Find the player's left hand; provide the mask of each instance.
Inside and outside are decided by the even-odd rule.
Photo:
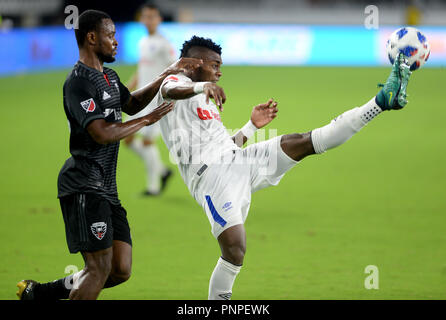
[[[184,73],[192,71],[198,68],[203,64],[203,60],[201,59],[191,58],[187,58],[183,57],[179,59],[174,63],[167,68],[164,72],[168,75],[173,74]]]
[[[271,122],[277,115],[278,110],[277,106],[277,102],[272,99],[269,99],[266,103],[260,104],[254,107],[251,116],[251,120],[254,125],[259,129],[265,126]]]

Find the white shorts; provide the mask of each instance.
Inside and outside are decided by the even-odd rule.
[[[157,122],[151,125],[147,126],[146,126],[140,129],[136,134],[150,140],[155,141],[161,133],[159,123]],[[148,114],[147,109],[146,107],[145,109],[144,109],[138,113],[132,116],[128,115],[125,120],[128,121],[139,118]]]
[[[224,230],[235,225],[244,223],[247,217],[251,201],[251,193],[269,186],[274,186],[278,184],[286,172],[298,163],[285,154],[280,145],[281,136],[269,140],[250,145],[244,149],[234,151],[230,163],[209,165],[203,173],[195,188],[192,192],[196,200],[204,209],[211,225],[212,233],[216,239]]]

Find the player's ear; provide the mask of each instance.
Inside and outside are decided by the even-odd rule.
[[[86,37],[86,41],[88,44],[93,46],[96,45],[97,41],[97,33],[95,31],[91,31],[87,33]]]

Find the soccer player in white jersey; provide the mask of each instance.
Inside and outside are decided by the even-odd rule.
[[[175,100],[174,110],[159,121],[163,138],[173,158],[177,161],[180,172],[192,195],[205,211],[211,225],[211,231],[221,247],[221,255],[210,278],[208,299],[230,299],[234,281],[242,266],[246,248],[246,238],[244,223],[247,217],[252,193],[268,186],[277,185],[285,173],[309,155],[320,154],[345,142],[375,117],[385,110],[400,109],[406,105],[406,89],[410,74],[408,63],[401,55],[396,61],[386,83],[376,96],[363,105],[345,112],[326,125],[306,133],[297,133],[279,136],[269,140],[253,144],[242,149],[243,144],[259,129],[271,122],[277,114],[277,103],[272,100],[254,107],[250,119],[243,128],[231,137],[222,123],[219,114],[226,99],[223,89],[216,84],[221,76],[221,48],[209,39],[195,37],[184,43],[181,52],[181,56],[203,59],[204,64],[193,72],[169,76],[163,82],[156,98],[158,103]]]
[[[139,60],[137,70],[133,76],[129,84],[130,90],[135,90],[144,86],[152,81],[169,65],[176,61],[175,52],[169,41],[158,32],[158,27],[162,20],[159,9],[152,4],[146,3],[140,9],[140,21],[144,24],[149,34],[140,40],[139,47]],[[124,140],[126,145],[139,156],[141,157],[144,162],[146,171],[146,189],[143,194],[150,196],[159,195],[164,188],[172,173],[162,162],[156,142],[156,140],[160,133],[159,124],[145,127],[138,132],[142,139],[134,135],[129,136]],[[130,116],[126,119],[131,120],[148,114],[147,108],[134,116]],[[153,106],[153,101],[149,106]]]

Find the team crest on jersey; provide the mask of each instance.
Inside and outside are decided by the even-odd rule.
[[[98,223],[93,223],[91,226],[91,230],[94,235],[97,239],[102,240],[107,230],[107,224],[104,222],[96,222]]]
[[[96,106],[94,101],[93,98],[90,98],[90,99],[83,101],[80,103],[82,107],[87,113],[89,112],[93,112],[95,110]]]

